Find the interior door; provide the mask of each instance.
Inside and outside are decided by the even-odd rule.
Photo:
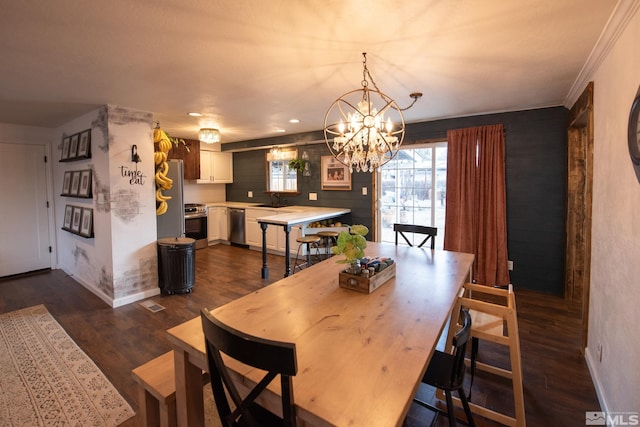
[[[0,201],[0,269],[0,277],[52,267],[51,265],[46,183],[45,150],[44,145],[10,144],[0,143]]]

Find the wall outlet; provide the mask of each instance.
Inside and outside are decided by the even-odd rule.
[[[508,260],[507,262],[508,270],[512,271],[514,269],[514,265],[512,260]]]
[[[309,193],[309,200],[314,201],[318,200],[317,199],[317,193]]]
[[[248,198],[253,198],[253,193],[252,191],[248,191],[247,196],[248,194]]]
[[[368,188],[366,187],[362,187],[362,195],[365,196],[368,194]]]

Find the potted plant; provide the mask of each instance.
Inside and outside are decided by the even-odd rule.
[[[304,170],[306,162],[308,162],[306,160],[299,158],[295,158],[297,159],[291,159],[288,164],[289,168],[298,171],[296,172],[301,172]]]
[[[364,236],[369,232],[368,228],[363,225],[352,225],[349,232],[345,231],[340,232],[337,239],[337,245],[331,248],[332,253],[336,255],[344,255],[344,259],[337,260],[337,263],[350,264],[350,272],[353,274],[358,274],[360,269],[359,260],[365,256],[364,250],[366,247],[366,240]]]

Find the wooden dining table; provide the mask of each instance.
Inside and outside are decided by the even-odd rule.
[[[293,381],[298,426],[396,426],[401,425],[448,319],[459,290],[468,279],[474,256],[470,254],[368,242],[366,252],[369,257],[380,256],[393,258],[396,264],[396,276],[368,295],[338,286],[338,274],[345,266],[336,262],[339,258],[333,257],[220,307],[214,308],[211,312],[223,322],[246,333],[270,339],[296,343],[298,371]],[[167,330],[175,353],[178,426],[200,426],[204,425],[202,370],[208,370],[201,321],[198,317]],[[249,387],[260,379],[262,372],[227,358],[225,363],[234,371],[234,379],[239,385]],[[275,411],[279,410],[279,382],[273,381],[260,403]]]

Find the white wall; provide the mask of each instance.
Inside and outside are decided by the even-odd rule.
[[[590,307],[588,345],[586,356],[603,409],[607,411],[640,411],[640,276],[640,185],[634,173],[627,149],[627,125],[631,104],[640,84],[640,15],[637,2],[622,1],[627,10],[618,16],[624,29],[612,45],[606,47],[607,52],[601,63],[592,73],[589,79],[594,81],[594,172]],[[603,351],[600,362],[600,347]]]
[[[93,169],[93,198],[85,199],[57,196],[55,204],[56,210],[55,226],[58,245],[58,266],[114,307],[158,293],[155,199],[153,178],[154,170],[151,114],[112,106],[106,106],[84,115],[58,128],[53,141],[62,141],[63,136],[91,129],[91,159],[59,163],[61,143],[53,143],[55,195],[60,193],[64,171]],[[94,237],[87,239],[62,230],[64,211],[67,204],[94,209]],[[137,169],[142,173],[142,179],[133,181],[124,171]],[[131,161],[131,147],[135,144],[142,161],[137,164]]]

